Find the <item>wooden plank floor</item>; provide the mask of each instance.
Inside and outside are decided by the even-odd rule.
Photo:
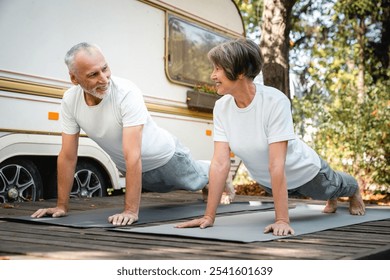
[[[0,220],[0,259],[55,259],[78,260],[85,259],[89,260],[110,259],[160,259],[195,259],[199,260],[212,259],[240,259],[287,260],[292,259],[305,260],[372,259],[390,259],[390,219],[381,221],[370,222],[309,234],[272,241],[249,243],[240,243],[209,240],[108,231],[100,228],[81,229],[57,226],[15,222]],[[144,193],[142,197],[142,205],[151,205],[193,202],[201,199],[201,194],[180,191],[164,194]],[[118,207],[123,206],[123,195],[117,195],[103,198],[79,199],[71,199],[71,211]],[[29,215],[39,208],[55,206],[55,199],[45,201],[0,205],[0,217]],[[243,196],[238,196],[235,201],[250,201],[258,198]],[[304,202],[314,204],[325,202],[303,200]],[[290,200],[291,203],[303,202],[301,200]]]

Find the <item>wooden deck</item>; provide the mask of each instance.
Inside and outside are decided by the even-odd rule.
[[[40,260],[52,259],[79,260],[110,260],[178,259],[185,260],[192,259],[203,260],[207,259],[216,260],[220,259],[285,260],[327,260],[350,259],[390,259],[390,219],[379,221],[371,222],[273,241],[249,243],[245,244],[239,243],[176,237],[117,232],[109,231],[99,228],[82,229],[48,225],[23,223],[0,220],[0,259],[23,260],[35,259]],[[201,198],[201,193],[180,192],[166,194],[144,193],[142,199],[142,205],[153,205],[171,203],[195,202]],[[102,198],[82,199],[71,199],[71,211],[92,209],[105,207],[109,208],[123,206],[123,195]],[[0,205],[0,217],[29,215],[39,208],[55,206],[55,200]],[[253,197],[239,196],[236,201],[253,201]],[[324,202],[309,201],[311,204]],[[293,202],[303,202],[296,200],[289,200]]]

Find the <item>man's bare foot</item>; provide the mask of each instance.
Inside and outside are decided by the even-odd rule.
[[[235,190],[232,184],[228,182],[227,182],[225,186],[225,190],[222,195],[220,202],[222,204],[229,204],[234,200],[235,194]]]
[[[223,193],[221,197],[220,204],[230,204],[233,200],[235,196],[235,191],[233,185],[226,183],[224,192]],[[206,185],[202,190],[203,201],[206,203],[207,203],[209,190],[208,189],[208,185]]]
[[[364,215],[365,213],[365,205],[360,192],[360,189],[358,188],[354,195],[350,197],[349,198],[350,203],[349,210],[351,215]]]
[[[335,213],[337,209],[337,199],[331,199],[329,200],[328,200],[326,205],[324,209],[323,208],[323,213]]]
[[[208,185],[206,185],[202,190],[202,194],[203,200],[206,204],[207,203],[208,197]]]

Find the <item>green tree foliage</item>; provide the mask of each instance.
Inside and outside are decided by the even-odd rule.
[[[245,29],[247,34],[251,38],[257,40],[260,38],[260,31],[261,21],[263,10],[263,0],[234,0],[238,7],[243,18]]]
[[[389,33],[388,26],[389,5],[388,1],[354,0],[339,0],[334,2],[332,6],[323,6],[318,10],[322,16],[311,22],[307,21],[298,28],[301,49],[310,46],[310,50],[305,53],[310,55],[310,62],[302,72],[306,74],[305,78],[310,77],[312,85],[307,88],[307,93],[303,99],[293,99],[294,116],[297,127],[304,134],[309,119],[314,129],[312,146],[323,157],[329,161],[334,168],[348,172],[356,176],[363,188],[372,188],[378,191],[390,192],[390,98],[389,65],[388,61],[389,49],[388,39],[385,35]],[[302,10],[311,11],[308,7],[301,5]]]
[[[289,37],[291,41],[289,61],[291,69],[300,76],[300,87],[302,98],[292,98],[293,114],[297,130],[310,145],[336,169],[350,173],[356,177],[363,188],[390,193],[390,69],[389,51],[390,41],[390,0],[299,0],[294,4]],[[242,12],[248,38],[260,36],[263,0],[235,0]]]

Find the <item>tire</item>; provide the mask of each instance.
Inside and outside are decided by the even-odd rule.
[[[41,199],[43,186],[41,177],[38,168],[32,161],[25,159],[9,159],[0,164],[0,203],[14,202],[37,201]]]
[[[75,172],[73,185],[70,194],[70,198],[79,198],[100,197],[107,196],[107,181],[103,172],[93,161],[84,159],[78,159]],[[48,189],[46,193],[48,194],[47,198],[57,198],[57,177],[55,172],[49,180]]]
[[[70,195],[70,197],[80,197],[84,198],[88,197],[98,197],[107,196],[107,192],[106,181],[102,172],[97,166],[90,161],[86,160],[80,159],[77,164],[75,173],[74,177],[74,181]]]

